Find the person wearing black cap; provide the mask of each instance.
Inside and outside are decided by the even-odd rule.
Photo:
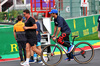
[[[69,41],[69,36],[71,32],[71,31],[68,25],[64,19],[63,17],[59,16],[58,15],[58,10],[54,9],[52,9],[51,12],[48,13],[51,14],[52,17],[54,17],[54,21],[55,27],[54,28],[54,32],[52,36],[53,38],[51,39],[56,40],[56,38],[57,40],[57,42],[68,48],[68,53],[70,53],[66,55],[69,57],[64,60],[68,60],[72,59],[71,54],[72,49],[73,51],[74,46],[72,45],[69,44],[71,43],[67,43],[63,41]],[[59,36],[60,30],[61,32],[61,36],[60,36],[58,37],[58,34]],[[58,38],[58,39],[57,39],[57,36]]]

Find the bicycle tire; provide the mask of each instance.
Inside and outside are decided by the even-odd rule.
[[[94,55],[94,49],[91,44],[90,44],[86,42],[81,42],[77,44],[76,44],[73,50],[73,56],[75,51],[75,50],[77,46],[81,44],[85,44],[89,45],[89,46],[92,50],[91,49],[92,53],[92,54],[90,58],[91,59],[87,59],[89,60],[83,62],[78,60],[74,55],[74,59],[77,63],[82,64],[87,64],[88,63],[93,59]]]
[[[47,48],[52,46],[56,46],[54,45],[50,45],[46,46],[42,51],[41,54],[41,58],[44,64],[46,64],[48,66],[54,66],[58,65],[61,61],[63,56],[62,51],[58,46],[56,47],[60,50],[61,56],[58,62],[54,64],[51,65],[44,61],[43,56],[43,51]]]

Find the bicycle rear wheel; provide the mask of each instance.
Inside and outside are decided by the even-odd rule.
[[[94,49],[91,44],[90,44],[86,42],[81,42],[77,44],[73,50],[73,56],[75,61],[81,64],[85,64],[88,63],[93,59],[94,55]]]
[[[45,64],[49,66],[54,66],[57,65],[58,63],[60,63],[61,59],[62,59],[62,52],[61,49],[59,47],[55,45],[49,45],[47,46],[42,50],[41,57],[42,60]],[[47,49],[50,47],[51,48],[51,52],[47,52]],[[43,59],[43,56],[48,59],[47,61]],[[55,51],[53,52],[54,49],[55,48]],[[56,48],[55,47],[56,47]]]

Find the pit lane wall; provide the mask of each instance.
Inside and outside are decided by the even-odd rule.
[[[94,15],[90,16],[84,17],[69,19],[66,19],[66,21],[71,29],[72,32],[71,35],[79,35],[79,37],[78,38],[89,35],[95,33],[97,28],[97,23],[98,25],[97,20],[99,15]],[[13,54],[18,53],[18,46],[14,38],[13,33],[13,26],[11,25],[0,25],[0,55],[2,55]],[[54,22],[51,22],[52,28],[52,32],[53,34],[54,26]],[[54,43],[51,39],[51,44],[55,44]],[[70,36],[70,41],[72,39]]]

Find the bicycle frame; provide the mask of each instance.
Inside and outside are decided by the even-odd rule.
[[[61,48],[62,48],[65,53],[68,54],[67,50],[63,47],[65,46],[63,46],[56,41],[53,41],[56,43],[52,53],[54,53],[55,50],[58,44]],[[63,42],[69,43],[73,45],[74,45],[74,44],[75,36],[72,41],[73,42],[65,41]],[[72,56],[81,55],[81,53],[79,53],[77,54]],[[81,51],[82,49],[78,47]]]
[[[53,50],[53,54],[58,44],[60,45],[60,46],[66,54],[68,54],[67,50],[60,44],[56,41],[53,41],[56,43],[54,49]],[[71,43],[73,46],[74,44],[75,37],[74,36],[72,43],[68,41],[64,41],[64,42]]]
[[[57,42],[55,45],[55,46],[52,53],[54,53],[55,49],[56,49],[57,45],[61,45],[60,46],[66,54],[68,54],[67,50],[60,44]],[[68,42],[69,42],[69,41],[68,40]],[[70,43],[71,43],[71,42],[70,41]],[[72,43],[73,45],[73,42]]]
[[[54,53],[55,50],[58,44],[61,48],[62,48],[65,53],[68,54],[67,50],[63,47],[65,46],[63,46],[57,42],[56,43],[52,53]],[[74,45],[74,39],[73,42],[65,41],[63,42],[72,43],[70,44]],[[74,56],[81,55],[81,51],[80,53],[73,55]],[[83,50],[81,48],[78,49]]]

